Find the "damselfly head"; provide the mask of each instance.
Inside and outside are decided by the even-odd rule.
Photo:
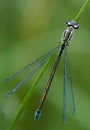
[[[74,29],[78,29],[79,28],[79,24],[77,22],[71,20],[67,21],[66,22],[67,28],[68,26],[72,26]]]

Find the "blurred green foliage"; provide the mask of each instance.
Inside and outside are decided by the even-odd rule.
[[[25,65],[39,56],[44,54],[53,48],[56,47],[64,29],[65,29],[65,21],[69,19],[73,19],[85,1],[83,0],[71,0],[67,1],[59,0],[18,0],[20,1],[12,0],[4,0],[0,2],[0,130],[7,130],[16,112],[26,93],[34,80],[34,77],[26,83],[25,83],[21,89],[10,97],[5,99],[6,94],[15,86],[16,82],[12,81],[9,85],[4,84],[3,81],[4,79],[12,74]],[[38,130],[61,130],[59,129],[68,130],[89,130],[90,128],[90,76],[90,43],[90,3],[83,14],[78,21],[80,25],[80,29],[77,31],[75,31],[75,35],[69,46],[68,51],[69,59],[72,73],[74,94],[75,96],[76,110],[76,114],[73,118],[68,111],[67,119],[68,118],[66,126],[63,123],[62,117],[63,109],[63,59],[60,66],[57,71],[54,79],[48,96],[44,106],[42,115],[39,121],[37,123],[34,119],[34,113],[37,107],[37,105],[48,78],[53,64],[50,64],[48,69],[43,76],[41,80],[37,86],[37,88],[33,94],[31,100],[22,114],[15,127],[15,130],[23,130],[27,129]],[[17,82],[21,80],[19,78]]]

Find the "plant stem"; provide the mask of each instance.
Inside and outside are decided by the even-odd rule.
[[[33,92],[36,87],[36,86],[43,74],[47,68],[53,56],[52,56],[45,65],[43,69],[42,69],[40,73],[36,79],[33,83],[31,87],[29,89],[27,93],[20,106],[19,107],[19,108],[13,120],[11,125],[10,126],[8,130],[12,130],[16,123],[22,112],[26,106],[28,102],[29,101],[31,96],[32,96]]]
[[[90,1],[90,0],[86,0],[86,1],[83,5],[74,19],[74,21],[77,21],[81,15],[84,11]]]

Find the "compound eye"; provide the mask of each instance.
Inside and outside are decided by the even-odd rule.
[[[79,27],[78,23],[70,20],[68,21],[66,21],[66,25],[68,26],[72,26],[74,29],[78,29]]]
[[[68,26],[72,26],[72,21],[66,21],[66,25]]]
[[[76,24],[73,24],[74,29],[78,29],[79,27],[78,23],[74,23]]]

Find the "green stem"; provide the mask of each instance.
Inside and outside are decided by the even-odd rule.
[[[90,1],[90,0],[86,0],[86,1],[83,5],[74,19],[74,21],[77,21],[81,15],[84,11],[86,7]]]
[[[45,65],[43,69],[42,69],[40,73],[36,79],[33,83],[31,87],[29,89],[27,93],[20,106],[19,107],[19,108],[13,120],[11,125],[10,126],[8,130],[12,130],[16,123],[22,112],[26,106],[30,99],[30,98],[32,95],[35,89],[37,84],[45,71],[47,68],[53,56],[52,56]]]

